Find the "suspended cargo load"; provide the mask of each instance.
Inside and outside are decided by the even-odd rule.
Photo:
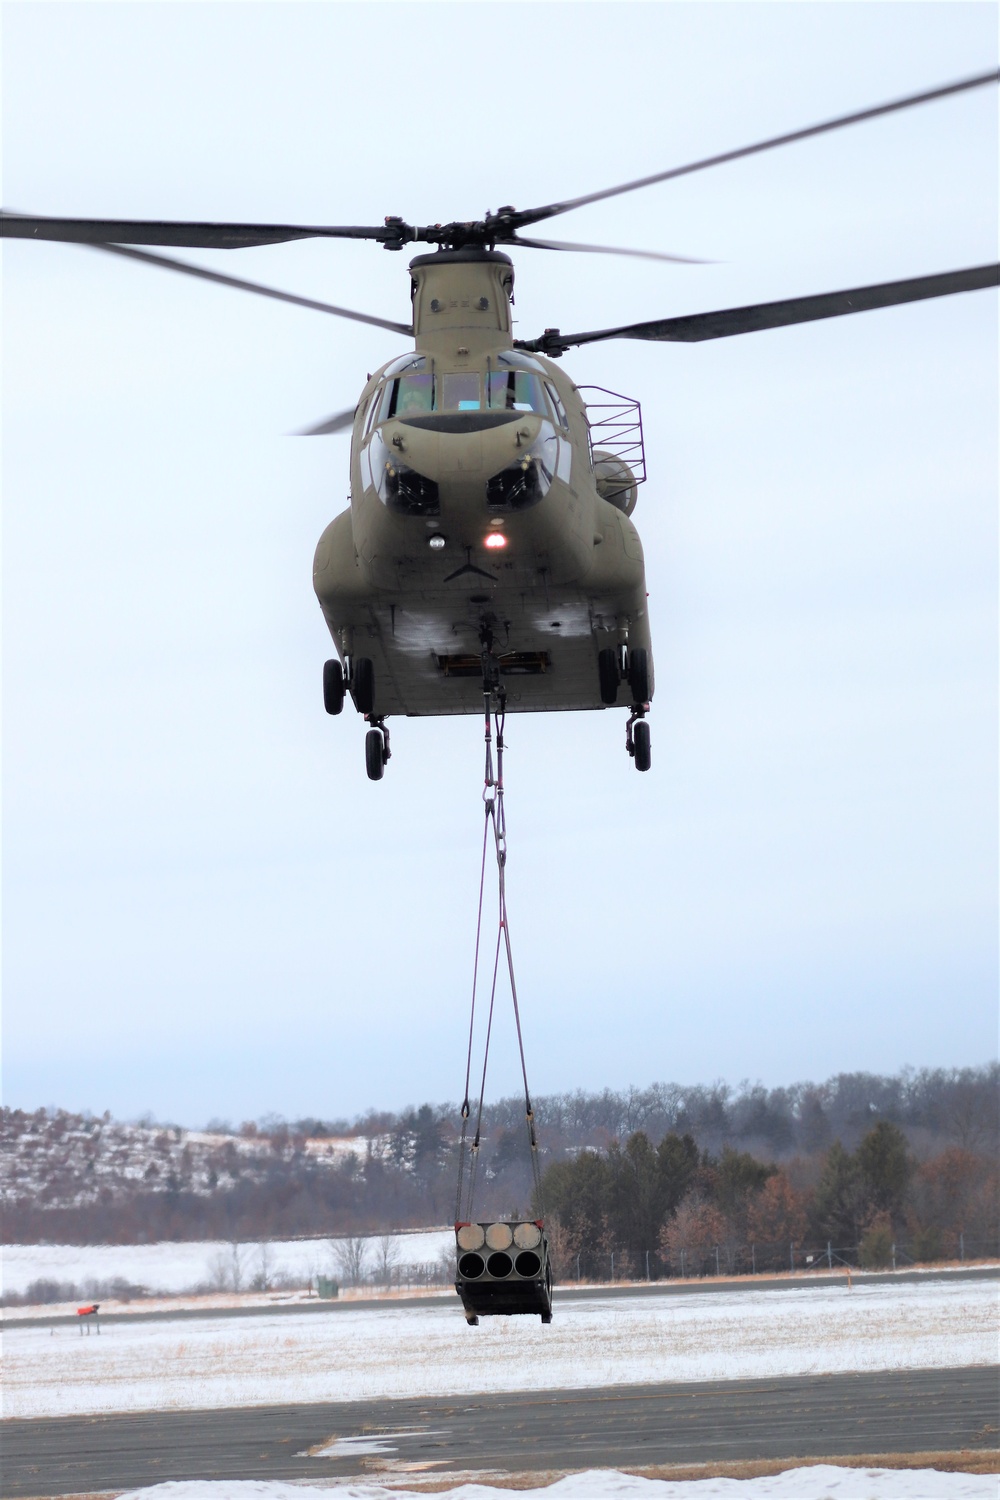
[[[480,1315],[539,1314],[544,1324],[552,1321],[552,1274],[543,1220],[514,1222],[456,1223],[457,1261],[456,1289],[462,1301],[468,1323],[476,1325]]]

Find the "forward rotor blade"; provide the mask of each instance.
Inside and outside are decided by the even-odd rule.
[[[697,258],[637,249],[627,249],[568,242],[534,239],[526,239],[518,236],[507,242],[515,248],[523,247],[572,252],[579,252],[632,257],[683,264],[711,264],[712,262]]]
[[[675,317],[579,334],[565,335],[554,329],[531,341],[516,341],[515,348],[557,354],[569,347],[617,338],[662,341],[695,342],[802,323],[999,285],[1000,266],[990,265],[907,280],[713,312]]]
[[[298,430],[291,435],[307,436],[320,435],[332,435],[349,430],[353,425],[357,407],[355,406],[338,413],[321,422],[309,427]]]
[[[89,248],[123,257],[277,300],[381,328],[404,335],[412,335],[412,326],[353,311],[334,305],[271,288],[261,284],[230,276],[168,257],[119,245],[93,243]]]
[[[831,131],[992,83],[1000,82],[1000,70],[996,70],[825,121],[806,128],[794,131],[599,191],[531,210],[513,212],[509,217],[513,228],[530,225],[586,205],[809,138]]]
[[[5,237],[89,244],[151,245],[196,248],[231,249],[266,245],[313,237],[326,238],[372,239],[384,242],[397,238],[397,232],[385,227],[267,225],[232,223],[147,221],[42,217],[3,212],[0,216],[0,234]]]

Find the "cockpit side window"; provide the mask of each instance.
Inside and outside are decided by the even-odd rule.
[[[551,382],[546,381],[545,385],[551,403],[556,415],[558,426],[565,431],[568,427],[568,421],[566,413],[557,391]]]
[[[383,387],[377,387],[370,398],[364,427],[365,437],[372,430],[381,401],[383,391]]]

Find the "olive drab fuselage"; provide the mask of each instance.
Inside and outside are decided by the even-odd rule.
[[[514,350],[511,327],[512,262],[503,254],[477,249],[421,255],[411,263],[415,348],[371,375],[357,406],[351,443],[351,505],[324,531],[316,550],[313,583],[339,656],[347,669],[360,656],[372,660],[375,684],[372,717],[482,712],[482,633],[489,630],[509,711],[603,708],[597,653],[645,650],[652,671],[642,547],[628,515],[636,491],[627,467],[613,505],[599,493],[585,405],[575,386],[553,361]],[[619,703],[628,706],[628,685],[623,682]]]

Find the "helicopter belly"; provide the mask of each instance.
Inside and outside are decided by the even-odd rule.
[[[365,562],[354,551],[349,512],[344,514],[325,533],[317,552],[316,590],[340,656],[368,656],[375,666],[375,713],[434,716],[482,712],[481,631],[490,626],[510,711],[543,711],[602,708],[596,655],[601,647],[627,642],[650,651],[644,573],[638,540],[625,550],[635,530],[614,512],[585,579],[551,583],[545,569],[508,559],[496,565],[488,553],[464,551],[462,557],[428,554]]]

